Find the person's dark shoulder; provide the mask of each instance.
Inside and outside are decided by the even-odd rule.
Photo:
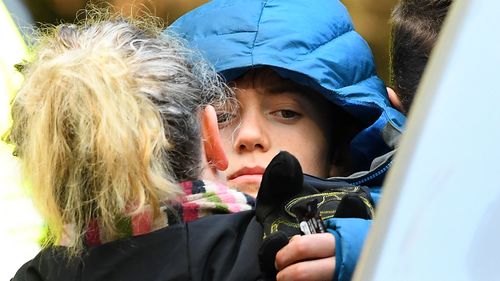
[[[233,214],[213,215],[188,223],[183,223],[170,226],[142,235],[118,240],[89,248],[81,257],[68,260],[62,247],[54,247],[42,251],[32,260],[23,265],[12,280],[17,281],[87,280],[243,280],[257,280],[260,275],[260,271],[258,263],[258,250],[262,237],[262,229],[256,221],[253,210]]]
[[[42,250],[37,256],[23,265],[19,269],[11,280],[14,281],[36,281],[59,280],[78,280],[76,275],[79,271],[78,269],[80,266],[79,261],[75,259],[71,261],[67,258],[66,254],[62,247],[55,247]]]
[[[261,225],[255,219],[255,212],[252,210],[232,214],[216,215],[212,215],[187,224],[189,256],[191,265],[196,265],[196,267],[191,267],[191,272],[192,280],[260,280],[262,276],[258,260],[258,252],[262,239],[263,234]]]
[[[255,210],[251,210],[229,214],[212,215],[187,223],[186,226],[188,234],[188,240],[191,245],[198,247],[211,247],[214,245],[221,247],[225,244],[231,244],[240,245],[242,237],[255,237],[256,242],[260,242],[262,235],[262,229],[259,223],[255,222]],[[224,243],[216,242],[222,238],[224,238]]]
[[[42,281],[44,280],[37,271],[36,268],[37,267],[33,268],[33,260],[31,260],[27,262],[20,268],[19,268],[15,275],[11,280],[12,281]]]
[[[189,280],[189,273],[187,259],[187,247],[185,225],[180,224],[164,228],[142,235],[120,239],[87,248],[79,257],[68,258],[64,247],[51,247],[42,251],[32,260],[23,265],[12,280],[17,281],[44,281],[67,280],[118,280],[122,281],[129,280]]]

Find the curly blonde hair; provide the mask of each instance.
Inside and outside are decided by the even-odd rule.
[[[79,254],[84,247],[83,235],[92,219],[98,219],[101,236],[110,241],[122,236],[115,227],[117,218],[139,211],[146,204],[157,210],[160,201],[175,199],[180,193],[176,181],[194,179],[200,175],[200,131],[197,111],[208,104],[222,104],[233,98],[232,94],[215,73],[199,56],[188,49],[175,35],[162,33],[161,23],[151,18],[127,19],[94,10],[82,23],[75,25],[60,25],[47,28],[37,35],[32,58],[24,67],[25,82],[12,103],[13,124],[5,139],[15,146],[15,152],[21,159],[23,170],[30,183],[34,200],[49,228],[49,235],[44,246],[57,244],[64,234],[65,225],[71,224],[76,232],[71,237],[70,255]]]

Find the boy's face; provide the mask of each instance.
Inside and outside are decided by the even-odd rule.
[[[229,166],[225,173],[228,185],[253,196],[257,195],[264,170],[273,157],[281,150],[285,150],[293,154],[300,162],[305,173],[320,177],[328,177],[331,169],[331,140],[334,120],[331,120],[330,103],[323,99],[317,94],[280,77],[269,69],[250,72],[234,81],[237,98],[240,104],[239,115],[229,121],[219,120],[223,146],[228,158]]]

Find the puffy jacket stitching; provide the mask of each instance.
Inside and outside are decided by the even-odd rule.
[[[365,78],[348,85],[341,85],[340,87],[331,89],[321,86],[322,87],[327,90],[330,91],[334,92],[338,94],[341,89],[347,88],[353,86],[355,86],[373,78],[373,77],[377,78],[379,77],[375,74],[370,74],[369,76]],[[351,101],[348,103],[358,105],[364,105],[375,104],[372,101],[366,102]],[[315,82],[321,85],[319,81],[317,81]],[[378,105],[374,107],[382,107],[376,103]]]
[[[249,30],[245,31],[235,31],[220,33],[216,33],[216,36],[221,36],[237,34],[244,33],[255,33],[259,30]],[[211,37],[214,35],[207,35],[203,36],[198,37],[200,38],[204,38]]]
[[[309,52],[302,54],[297,54],[299,55],[295,58],[296,60],[300,58],[301,57],[306,56],[312,53],[331,42],[333,42],[349,33],[354,32],[356,31],[353,29],[349,29],[343,33],[330,39],[310,50],[309,51]]]
[[[255,45],[259,31],[262,17],[264,10],[265,9],[266,9],[267,4],[267,0],[263,2],[263,4],[259,17],[257,24],[257,28],[256,29],[254,38],[252,43],[251,52],[251,62],[252,68],[254,65],[254,57],[253,53]]]
[[[312,49],[308,52],[303,54],[298,54],[296,58],[294,60],[300,61],[303,57],[307,56],[312,53],[331,42],[333,42],[349,33],[355,32],[355,30],[354,29],[350,29],[345,32],[339,35],[328,40]],[[367,77],[356,82],[352,84],[346,85],[341,85],[341,87],[334,89],[331,90],[336,91],[337,91],[343,88],[357,85],[375,77],[379,77],[372,73]],[[253,55],[252,57],[252,66],[253,64]],[[260,24],[260,20],[259,18],[259,22]],[[252,45],[252,49],[253,51],[253,47]]]
[[[361,80],[349,85],[344,86],[341,88],[346,88],[348,87],[355,86],[368,80],[372,79],[373,77],[377,78],[379,77],[375,74],[370,74],[369,76],[364,79]]]

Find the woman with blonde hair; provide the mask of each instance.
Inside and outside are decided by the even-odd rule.
[[[234,215],[214,216],[191,222],[201,216],[213,213],[231,213],[252,209],[252,199],[243,194],[199,178],[217,178],[217,171],[227,168],[227,161],[220,145],[215,108],[230,110],[233,94],[219,79],[213,70],[196,54],[187,49],[175,35],[161,33],[161,26],[150,20],[131,20],[95,13],[79,25],[62,25],[49,28],[39,35],[30,61],[22,66],[26,81],[12,103],[13,124],[5,139],[15,146],[15,153],[21,160],[24,174],[32,189],[33,199],[48,227],[48,233],[41,252],[19,270],[13,280],[229,280],[252,279],[259,274],[256,249],[261,237],[259,225],[252,220],[253,212],[242,212]]]

